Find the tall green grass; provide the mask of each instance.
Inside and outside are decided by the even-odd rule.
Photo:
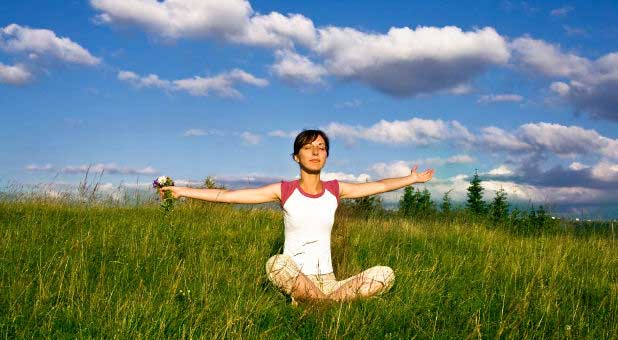
[[[344,211],[338,212],[332,238],[334,270],[340,279],[375,265],[389,265],[395,270],[396,282],[391,291],[379,297],[350,303],[304,304],[295,307],[267,281],[263,265],[269,256],[281,252],[283,241],[282,212],[268,209],[244,209],[191,201],[178,205],[169,220],[164,220],[155,203],[135,207],[74,204],[42,200],[0,201],[0,338],[26,337],[77,338],[357,338],[618,338],[618,248],[615,240],[599,235],[580,237],[568,232],[536,236],[522,236],[480,224],[443,221],[424,222],[394,218],[357,218]]]

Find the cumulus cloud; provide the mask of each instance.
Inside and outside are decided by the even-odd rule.
[[[488,175],[495,176],[509,176],[514,174],[514,173],[508,166],[504,165],[500,165],[499,167],[492,169],[488,172]]]
[[[210,0],[199,1],[185,0],[168,0],[164,1],[150,0],[91,0],[90,5],[101,12],[96,18],[99,23],[109,24],[132,25],[140,27],[149,32],[168,38],[174,39],[186,36],[193,37],[228,35],[242,32],[252,11],[249,1],[238,0],[222,1]]]
[[[289,48],[293,47],[295,42],[306,46],[310,46],[314,44],[316,39],[316,30],[311,20],[299,14],[290,14],[286,16],[276,12],[272,12],[267,15],[256,15],[250,18],[246,23],[243,30],[239,33],[228,35],[231,41],[254,45],[277,47],[285,47]]]
[[[412,118],[406,121],[389,121],[383,120],[369,127],[355,126],[337,123],[331,123],[324,128],[324,131],[334,138],[341,138],[349,142],[353,142],[357,139],[362,139],[384,144],[404,144],[427,145],[444,141],[467,142],[473,140],[474,136],[463,125],[456,121],[429,120],[429,119]]]
[[[563,79],[553,82],[549,88],[564,101],[574,106],[577,112],[585,112],[596,118],[618,121],[618,98],[614,95],[618,90],[618,52],[609,53],[595,60],[591,60],[579,56],[573,53],[564,53],[559,46],[550,44],[541,40],[537,40],[527,37],[515,39],[510,45],[513,49],[515,62],[523,68],[549,77],[558,77]]]
[[[352,28],[327,27],[319,29],[319,39],[313,50],[325,59],[325,65],[330,73],[345,79],[358,81],[393,96],[404,97],[452,88],[467,83],[491,66],[505,64],[509,58],[509,52],[505,40],[492,28],[487,27],[473,31],[465,32],[458,27],[448,26],[443,28],[429,27],[419,27],[413,30],[407,27],[390,29],[387,34],[375,34],[362,32]]]
[[[196,1],[192,0],[91,0],[91,5],[101,13],[97,17],[98,22],[111,25],[121,24],[136,26],[156,35],[168,39],[191,37],[217,38],[228,42],[262,46],[285,50],[276,54],[276,62],[271,68],[274,73],[289,81],[314,84],[319,83],[325,74],[333,74],[341,79],[360,82],[392,96],[407,97],[439,91],[445,91],[458,94],[467,93],[471,90],[469,82],[490,67],[507,63],[510,53],[506,40],[490,27],[468,31],[452,26],[443,27],[391,28],[385,34],[363,32],[352,28],[331,26],[316,28],[312,20],[299,14],[283,14],[275,12],[263,15],[254,12],[249,2],[244,0],[217,1],[213,0]],[[302,46],[323,60],[317,64],[306,57],[297,54],[294,49]]]
[[[550,89],[566,102],[574,106],[577,112],[587,112],[594,118],[606,119],[616,121],[618,121],[618,99],[615,95],[618,91],[618,53],[612,53],[601,58],[595,62],[595,72],[582,77],[578,77],[567,82],[558,81],[551,84]]]
[[[0,62],[0,83],[4,83],[14,85],[21,85],[27,83],[32,77],[31,71],[30,73],[24,65],[17,64],[15,65],[6,65]]]
[[[618,151],[615,150],[618,145],[618,140],[600,135],[597,131],[576,126],[568,126],[541,122],[524,124],[511,133],[494,126],[482,128],[479,138],[479,145],[493,150],[523,153],[549,153],[564,157],[572,157],[578,155],[595,154],[604,157],[614,158],[618,157]]]
[[[593,178],[597,179],[604,182],[611,182],[615,183],[618,182],[618,163],[611,162],[607,160],[602,160],[591,168],[590,172]]]
[[[326,75],[327,72],[324,67],[315,64],[308,58],[289,50],[280,50],[275,53],[277,60],[270,68],[273,73],[284,80],[292,84],[319,84],[323,82],[322,77]]]
[[[96,18],[96,22],[109,25],[137,26],[148,32],[166,39],[177,39],[186,37],[201,38],[213,38],[231,42],[262,46],[277,47],[292,47],[295,42],[303,44],[311,44],[315,40],[316,32],[311,20],[299,14],[284,15],[276,12],[264,15],[254,13],[249,2],[244,0],[229,0],[225,1],[211,0],[196,1],[192,0],[90,0],[91,5],[101,13]]]
[[[465,154],[459,154],[444,158],[436,157],[432,158],[420,159],[407,161],[399,160],[387,163],[381,162],[373,164],[369,167],[370,172],[374,173],[378,178],[399,177],[406,176],[410,174],[412,167],[416,166],[425,167],[472,163],[475,159],[470,156]],[[416,171],[424,171],[424,169],[419,169]]]
[[[340,181],[351,182],[364,183],[371,180],[370,175],[364,173],[357,175],[341,172],[324,172],[319,176],[323,180],[332,180],[336,179]]]
[[[156,88],[173,91],[185,91],[194,96],[205,96],[214,93],[220,96],[227,97],[242,97],[241,93],[234,87],[238,82],[260,87],[268,86],[268,81],[264,79],[256,77],[240,69],[233,69],[235,70],[210,77],[205,77],[195,76],[192,78],[181,79],[172,81],[161,79],[156,75],[141,76],[131,71],[120,71],[117,76],[119,80],[127,82],[139,88],[143,87]]]
[[[101,62],[100,58],[95,57],[87,50],[67,37],[58,37],[53,31],[45,29],[34,29],[16,24],[9,24],[0,30],[0,49],[13,53],[26,54],[32,59],[40,56],[45,57],[51,57],[64,62],[86,65],[96,65]]]
[[[571,53],[565,53],[561,51],[560,46],[548,43],[542,40],[539,40],[528,37],[514,39],[510,44],[515,62],[521,67],[535,73],[539,73],[549,76],[572,77],[582,76],[588,74],[591,67],[591,62],[585,58],[583,58]]]
[[[506,102],[519,102],[523,101],[523,97],[519,95],[515,94],[492,94],[488,95],[484,95],[480,96],[477,102],[483,104],[487,103]]]

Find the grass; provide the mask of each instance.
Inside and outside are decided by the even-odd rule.
[[[132,206],[109,206],[98,204],[71,204],[50,200],[0,200],[0,337],[5,338],[293,338],[574,338],[607,339],[618,338],[618,243],[603,235],[580,237],[569,231],[531,237],[468,222],[406,220],[399,218],[358,218],[339,210],[332,237],[334,269],[339,279],[375,265],[389,265],[395,270],[396,284],[389,293],[369,300],[346,303],[291,305],[287,299],[267,282],[264,265],[268,257],[280,252],[283,244],[282,212],[268,209],[244,209],[191,201],[178,205],[169,220],[164,220],[155,203]]]

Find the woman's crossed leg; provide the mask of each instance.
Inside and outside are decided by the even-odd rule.
[[[297,265],[289,255],[278,254],[272,257],[266,262],[266,269],[269,280],[285,293],[291,296],[293,300],[325,300],[346,301],[378,295],[387,291],[392,287],[395,278],[393,270],[389,267],[381,266],[375,266],[345,280],[337,281],[332,273],[323,275],[306,275],[302,273]]]

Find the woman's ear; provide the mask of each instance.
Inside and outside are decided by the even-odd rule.
[[[294,155],[293,157],[296,162],[297,162],[298,164],[299,160],[298,156]]]

